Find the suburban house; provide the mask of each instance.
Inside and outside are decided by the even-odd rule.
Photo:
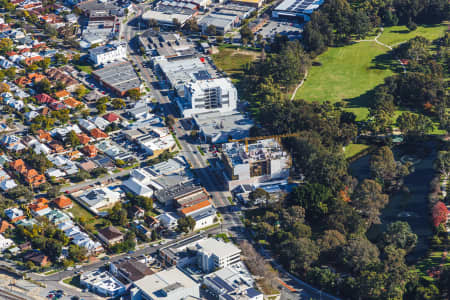
[[[93,157],[97,156],[98,152],[97,148],[93,145],[87,145],[83,147],[81,151],[87,156],[92,158]]]
[[[116,203],[121,201],[122,196],[119,192],[111,190],[110,188],[97,188],[99,189],[94,189],[86,192],[78,196],[79,202],[89,210],[95,214],[99,214],[103,210],[110,208]]]
[[[71,208],[73,207],[73,203],[72,203],[71,199],[63,195],[62,195],[58,197],[54,200],[54,202],[58,208],[63,209]]]
[[[116,228],[112,226],[108,226],[108,227],[98,230],[98,237],[104,242],[108,245],[110,246],[114,245],[123,241],[124,237],[123,233],[119,230]]]
[[[25,219],[25,214],[24,216],[23,211],[18,208],[7,208],[9,209],[5,209],[4,213],[9,220],[10,222],[14,223],[21,220]]]

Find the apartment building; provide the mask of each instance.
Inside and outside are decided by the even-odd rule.
[[[127,50],[127,46],[125,42],[112,42],[106,45],[97,47],[89,50],[89,57],[92,62],[96,65],[102,65],[117,61],[122,60],[126,58]]]
[[[186,83],[184,87],[184,99],[177,102],[180,109],[184,116],[185,117],[191,117],[195,114],[207,112],[229,112],[237,109],[237,100],[238,102],[237,90],[229,78],[219,78],[215,79],[201,80]]]

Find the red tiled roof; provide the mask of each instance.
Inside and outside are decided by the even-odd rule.
[[[189,207],[184,208],[179,211],[184,215],[185,215],[203,208],[207,207],[211,205],[211,203],[209,200],[205,200]]]
[[[66,208],[72,205],[72,203],[71,199],[63,195],[60,196],[54,200],[55,204],[61,209]]]
[[[109,113],[105,115],[104,114],[103,118],[110,122],[114,122],[119,119],[119,116],[114,113]]]
[[[97,139],[102,138],[107,138],[108,136],[109,135],[97,128],[95,128],[90,131],[90,132],[93,137]]]
[[[43,93],[41,94],[39,94],[34,97],[41,103],[53,103],[58,101],[56,100],[47,94]]]
[[[6,221],[7,220],[3,220],[1,223],[0,228],[0,234],[4,233],[7,230],[11,228],[12,230],[14,227],[14,226]]]
[[[83,134],[78,134],[77,136],[81,144],[88,144],[90,141],[90,139],[86,134],[82,133]]]

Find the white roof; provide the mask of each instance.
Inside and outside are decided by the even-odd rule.
[[[10,179],[6,179],[8,180],[3,180],[0,184],[0,188],[4,191],[6,191],[17,186],[17,185],[14,180]]]
[[[153,193],[153,192],[150,188],[145,185],[142,184],[134,178],[129,178],[129,179],[123,182],[123,185],[135,194],[141,196],[145,196],[150,197]]]
[[[186,289],[186,292],[193,289],[197,287],[198,289],[199,284],[194,281],[189,277],[175,267],[164,270],[154,274],[145,277],[133,283],[146,294],[151,295],[152,299],[168,299],[163,293],[157,293],[157,291],[167,288],[176,284],[178,284],[177,289]]]
[[[232,255],[238,253],[242,252],[241,251],[238,247],[231,243],[227,243],[214,238],[210,238],[199,241],[196,245],[201,248],[203,252],[214,254],[219,257],[224,257]]]

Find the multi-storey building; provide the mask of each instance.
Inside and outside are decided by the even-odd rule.
[[[89,50],[89,58],[93,61],[95,65],[101,65],[121,60],[126,58],[127,48],[126,43],[122,42],[112,42],[104,46],[97,47],[93,49]]]
[[[223,144],[222,153],[222,160],[225,166],[229,191],[241,184],[252,184],[265,182],[277,179],[286,179],[289,175],[289,171],[290,157],[281,147],[279,143],[273,139],[260,140],[253,144],[249,144],[247,148],[244,143],[235,142]]]
[[[193,114],[216,111],[221,113],[236,110],[238,97],[237,94],[237,90],[229,78],[219,78],[215,79],[201,80],[190,82],[185,85],[184,99],[178,102],[180,109],[185,117],[192,117]]]

